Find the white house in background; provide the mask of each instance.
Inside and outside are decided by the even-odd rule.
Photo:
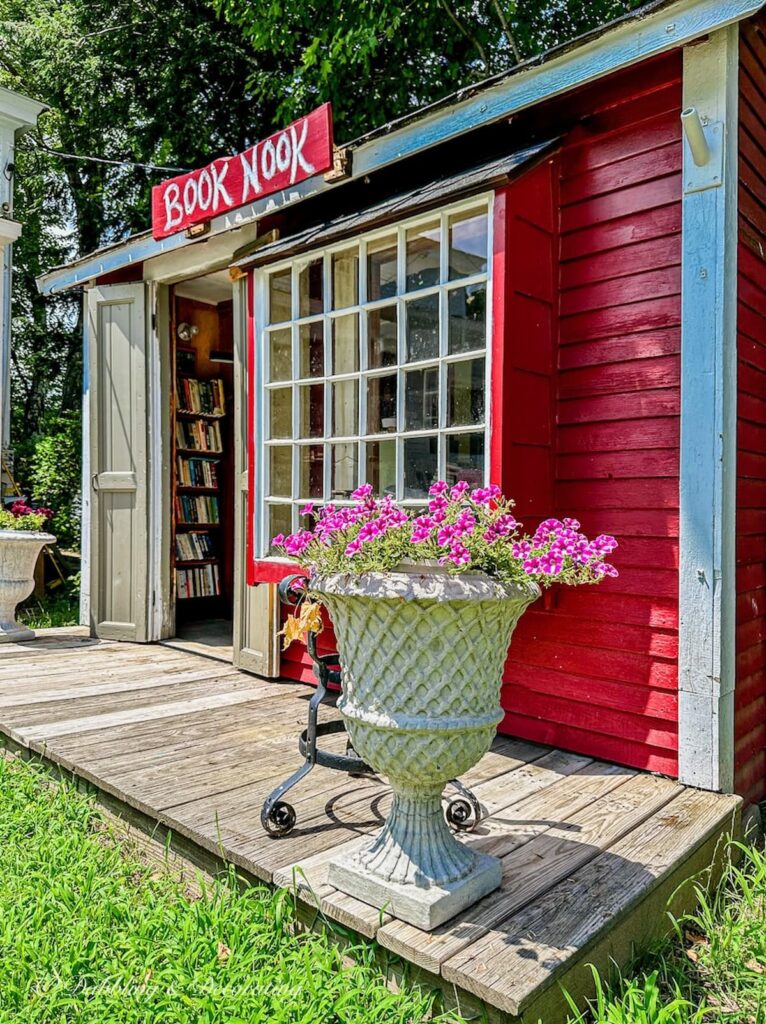
[[[12,244],[20,235],[23,226],[14,219],[13,198],[13,187],[16,140],[19,134],[34,126],[40,114],[46,109],[45,105],[20,94],[0,87],[0,247],[2,251],[2,272],[0,280],[0,446],[4,451],[9,444],[10,426],[10,351]]]

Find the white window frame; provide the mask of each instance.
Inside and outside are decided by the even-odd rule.
[[[493,215],[494,193],[485,192],[284,260],[265,265],[256,271],[254,286],[255,316],[255,439],[255,496],[254,549],[257,560],[269,560],[270,541],[267,509],[272,505],[292,505],[292,530],[301,526],[298,509],[312,499],[320,505],[327,500],[299,497],[300,451],[302,446],[356,443],[360,481],[365,475],[367,442],[393,441],[397,444],[396,479],[397,495],[403,495],[404,472],[403,445],[405,439],[438,436],[438,478],[446,477],[446,443],[441,440],[452,434],[484,433],[484,484],[489,480],[491,407]],[[439,402],[438,425],[431,428],[367,434],[366,381],[375,376],[397,375],[397,427],[404,422],[405,389],[401,384],[403,372],[437,366],[439,374]],[[448,220],[453,215],[477,209],[484,205],[487,213],[487,272],[449,280]],[[486,333],[484,349],[448,354],[448,297],[453,290],[478,284],[486,286]],[[485,388],[484,421],[473,430],[470,425],[447,426],[447,375],[450,364],[485,358]],[[439,283],[406,293],[406,232],[439,218],[441,230]],[[406,329],[405,308],[407,300],[439,294],[439,356],[409,363],[405,362]],[[367,247],[372,243],[397,234],[397,294],[367,303]],[[367,312],[397,306],[397,362],[392,366],[368,368]],[[359,367],[355,372],[331,375],[332,320],[352,313],[358,316]],[[331,262],[333,254],[345,252],[357,245],[359,254],[358,304],[333,311],[331,289]],[[358,380],[358,434],[332,436],[332,384],[345,380]],[[324,384],[324,435],[312,438],[298,438],[300,409],[297,392],[302,385]],[[321,320],[324,325],[324,375],[300,378],[300,326]],[[323,312],[299,316],[298,274],[311,262],[323,258]],[[269,391],[289,385],[292,390],[292,438],[268,438]],[[291,320],[269,324],[268,277],[288,268],[292,269]],[[289,380],[269,382],[270,332],[286,328],[292,329],[292,375]],[[292,493],[290,498],[269,495],[270,447],[289,444],[292,448]],[[330,494],[332,458],[324,458],[324,494]],[[400,505],[422,506],[422,498],[399,499]],[[332,499],[337,504],[346,504],[343,500]]]

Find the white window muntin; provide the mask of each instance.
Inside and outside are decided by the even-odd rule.
[[[257,379],[262,383],[256,395],[256,450],[264,453],[256,468],[256,490],[263,498],[256,503],[256,548],[261,554],[269,549],[271,535],[269,506],[290,506],[289,529],[296,530],[300,524],[298,509],[307,501],[345,503],[343,498],[331,497],[332,447],[335,443],[356,446],[357,483],[365,481],[367,446],[381,442],[395,442],[396,497],[404,505],[422,505],[422,498],[404,498],[404,444],[409,439],[437,437],[438,477],[446,477],[447,439],[450,435],[483,435],[485,483],[489,469],[490,378],[492,295],[492,193],[457,203],[268,266],[257,271],[255,294],[258,331],[256,350]],[[487,272],[449,280],[449,217],[484,207],[487,217]],[[447,425],[447,379],[450,365],[484,358],[484,421],[476,424]],[[484,346],[449,354],[449,297],[455,290],[484,284],[486,304]],[[411,230],[438,220],[440,233],[439,283],[406,292],[406,233]],[[406,363],[406,307],[409,300],[439,296],[438,355]],[[415,429],[406,429],[404,374],[430,368],[438,369],[438,425]],[[367,302],[367,249],[378,240],[396,236],[396,294]],[[396,374],[396,430],[375,433],[367,430],[367,381]],[[387,366],[369,367],[368,314],[389,307],[396,307],[396,363]],[[353,250],[357,252],[357,303],[332,310],[332,255]],[[345,316],[357,317],[357,369],[333,374],[332,323]],[[356,433],[333,434],[332,414],[333,384],[357,381]],[[300,437],[300,390],[313,384],[323,386],[323,433],[314,437]],[[307,376],[300,374],[300,328],[321,323],[323,331],[323,375]],[[323,447],[323,496],[312,498],[300,492],[301,451],[312,446]],[[291,319],[269,323],[269,277],[289,268],[291,272]],[[300,316],[300,271],[322,259],[322,311]],[[279,330],[291,332],[291,376],[283,380],[270,381],[270,336]],[[270,437],[269,418],[272,393],[282,388],[291,390],[291,437]],[[271,495],[271,448],[291,446],[291,495]]]

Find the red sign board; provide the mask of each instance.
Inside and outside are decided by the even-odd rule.
[[[331,105],[327,103],[242,153],[217,159],[206,167],[168,180],[152,189],[152,230],[154,239],[161,239],[265,196],[285,189],[316,174],[330,170],[333,161],[332,120]]]

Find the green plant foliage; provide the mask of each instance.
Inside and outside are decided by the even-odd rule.
[[[458,1022],[453,1016],[430,1017],[434,996],[407,987],[394,995],[373,965],[372,945],[355,947],[353,966],[328,938],[315,934],[291,934],[293,915],[289,894],[241,885],[233,871],[212,884],[191,888],[169,872],[149,868],[98,814],[93,801],[68,784],[52,784],[49,774],[30,763],[0,758],[0,1019],[5,1024],[342,1024],[416,1024],[427,1019]]]
[[[79,417],[71,416],[62,419],[59,430],[36,438],[29,462],[28,479],[31,485],[34,498],[38,503],[53,509],[54,514],[50,524],[51,531],[56,535],[59,545],[65,547],[79,547],[80,527],[80,508],[81,468],[80,447],[81,441]]]
[[[338,139],[349,139],[455,90],[502,71],[557,44],[565,42],[640,5],[638,0],[594,0],[585,4],[572,0],[556,0],[552,3],[511,0],[385,0],[316,0],[254,4],[246,0],[216,0],[217,9],[240,29],[258,61],[278,54],[284,70],[280,78],[259,67],[252,71],[249,82],[257,102],[277,103],[279,121],[288,122],[323,101],[332,100]]]
[[[608,985],[594,969],[595,995],[587,1011],[581,1014],[572,1003],[569,1024],[714,1024],[765,1024],[766,1015],[766,857],[762,844],[730,842],[722,881],[711,889],[705,873],[692,883],[698,910],[673,921],[674,936],[643,955],[630,972]]]

